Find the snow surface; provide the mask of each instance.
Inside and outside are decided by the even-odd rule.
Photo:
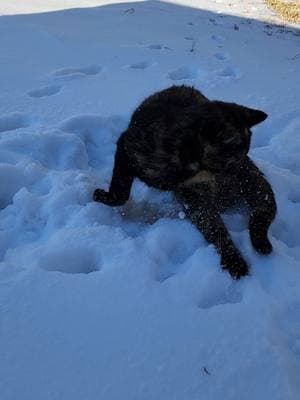
[[[153,1],[84,8],[101,3],[96,1],[26,1],[26,15],[12,15],[24,12],[24,2],[4,0],[0,5],[0,16],[0,181],[0,400],[120,400],[220,400],[298,400],[300,391],[300,152],[299,30],[276,26],[220,12],[221,1],[215,2],[215,11],[204,11],[207,2],[198,2],[198,8],[184,5]],[[267,257],[256,255],[249,241],[245,216],[229,211],[224,217],[234,239],[251,266],[251,276],[234,282],[220,267],[218,254],[184,216],[171,195],[150,189],[140,182],[135,182],[130,201],[122,208],[111,208],[91,201],[94,187],[109,187],[116,140],[127,125],[132,111],[145,97],[159,89],[182,83],[194,85],[210,97],[260,108],[269,114],[269,118],[255,129],[251,155],[272,183],[278,203],[278,215],[269,232],[275,251]],[[83,8],[43,13],[43,9],[66,8],[75,4]],[[250,9],[253,2],[240,2]]]

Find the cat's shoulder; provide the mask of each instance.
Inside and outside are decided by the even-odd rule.
[[[190,106],[203,103],[209,101],[200,91],[193,87],[184,85],[178,86],[174,85],[166,89],[156,92],[144,100],[140,107],[145,107],[145,106],[159,103],[172,105],[185,106]]]

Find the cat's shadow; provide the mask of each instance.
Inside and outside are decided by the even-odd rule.
[[[142,224],[151,225],[163,218],[174,219],[188,219],[185,215],[184,211],[181,205],[175,201],[176,200],[160,203],[155,203],[145,199],[137,201],[133,199],[129,199],[126,204],[119,209],[119,213],[124,221]],[[226,210],[226,212],[222,213],[222,217],[226,225],[231,232],[241,232],[248,229],[248,219],[247,210],[243,207],[236,207],[238,208]]]
[[[118,210],[123,220],[133,222],[145,224],[153,224],[160,219],[164,218],[168,218],[175,219],[180,218],[179,214],[182,210],[181,206],[175,202],[169,202],[162,205],[158,203],[153,203],[147,200],[136,201],[130,198],[125,205]]]

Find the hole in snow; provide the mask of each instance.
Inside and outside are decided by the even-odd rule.
[[[56,70],[51,74],[58,78],[70,78],[70,79],[78,77],[87,76],[91,76],[96,75],[101,72],[102,69],[103,68],[97,65],[90,65],[92,66],[82,67],[80,68],[68,67]]]
[[[138,62],[130,65],[129,67],[132,69],[145,69],[149,68],[152,64],[146,61],[140,61],[142,62]]]
[[[208,309],[216,306],[228,304],[236,304],[241,302],[243,297],[242,295],[241,288],[238,286],[238,282],[233,282],[228,285],[221,287],[220,283],[223,283],[218,281],[211,286],[203,293],[202,292],[202,297],[199,302],[198,306],[203,309]]]
[[[182,66],[184,67],[180,67],[168,73],[168,78],[174,81],[188,79],[194,79],[198,78],[198,70],[195,68],[187,66]]]
[[[38,98],[51,96],[57,93],[61,90],[61,87],[56,85],[49,85],[51,86],[47,86],[34,90],[33,90],[27,93],[28,95],[29,96],[33,98]]]
[[[19,113],[11,113],[13,114],[3,115],[5,116],[0,116],[0,132],[15,130],[21,128],[23,128],[29,126],[29,122],[27,116],[23,114]]]
[[[163,49],[163,46],[159,44],[152,44],[147,47],[150,49],[155,50],[159,50]]]
[[[95,254],[88,248],[83,248],[79,246],[79,247],[52,249],[50,249],[44,253],[43,259],[39,261],[39,265],[44,269],[48,271],[56,271],[64,273],[73,274],[86,274],[100,270],[99,262],[96,258]]]

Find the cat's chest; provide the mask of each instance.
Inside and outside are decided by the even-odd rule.
[[[217,175],[207,170],[201,170],[181,183],[180,187],[195,187],[205,185],[209,186],[212,190],[214,189],[217,183]]]
[[[210,171],[206,170],[201,170],[181,183],[177,188],[181,191],[187,191],[192,192],[196,195],[208,197],[217,202],[221,205],[222,204],[227,207],[236,202],[240,197],[240,184],[239,177],[233,174],[218,173],[214,173]]]

